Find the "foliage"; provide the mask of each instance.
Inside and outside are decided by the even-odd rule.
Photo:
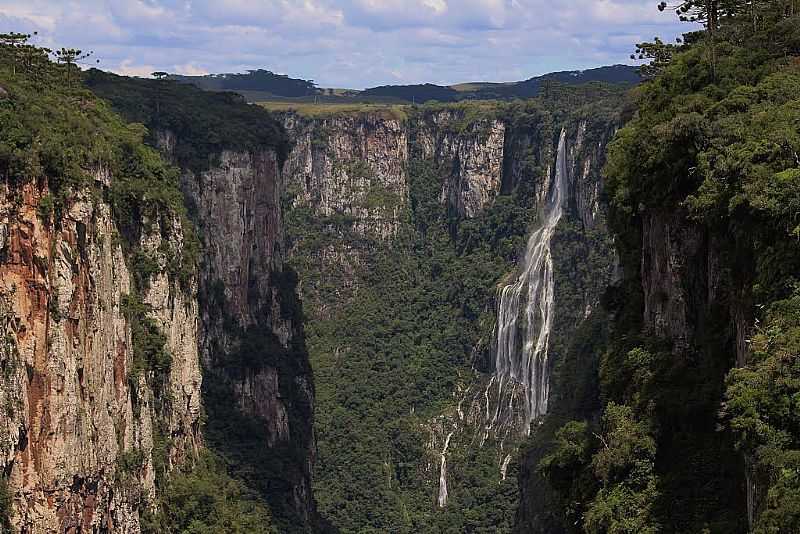
[[[505,238],[523,244],[526,226],[510,213],[525,214],[511,202],[498,202],[488,214],[451,236],[450,217],[439,202],[440,172],[430,161],[414,161],[409,169],[410,203],[409,223],[390,245],[365,239],[352,232],[347,223],[335,226],[323,220],[310,219],[299,207],[288,212],[287,222],[295,250],[292,262],[304,281],[304,290],[312,315],[307,325],[308,342],[317,384],[317,432],[319,452],[315,492],[321,509],[344,533],[366,529],[411,531],[416,529],[460,532],[469,525],[510,529],[512,499],[498,497],[497,490],[513,491],[514,482],[488,483],[499,475],[493,458],[484,458],[474,466],[475,471],[451,474],[451,501],[454,512],[435,512],[432,499],[436,489],[421,474],[426,464],[424,424],[448,401],[460,374],[469,370],[472,348],[492,320],[487,308],[498,276],[509,268],[509,262],[500,253]],[[348,285],[348,272],[326,272],[315,278],[314,258],[318,251],[343,239],[365,263],[357,273],[359,290],[343,305],[339,292]],[[490,519],[505,501],[505,519]],[[455,464],[473,469],[468,458]],[[514,235],[504,223],[515,219]],[[322,310],[336,310],[327,318]],[[454,482],[463,475],[464,483]]]
[[[588,468],[594,448],[594,438],[589,429],[589,423],[585,421],[569,421],[557,430],[553,442],[538,464],[537,468],[544,479],[562,499],[558,504],[562,509],[564,525],[580,525],[584,509],[598,490],[598,483]]]
[[[727,379],[724,412],[729,426],[736,437],[738,450],[742,451],[751,463],[753,472],[762,486],[763,500],[759,505],[763,510],[754,526],[754,532],[792,532],[800,529],[800,407],[800,292],[796,291],[791,297],[772,304],[751,340],[751,354],[745,367],[732,370]]]
[[[665,43],[660,39],[656,37],[652,43],[647,42],[638,44],[636,49],[636,53],[631,55],[630,59],[648,60],[650,62],[643,65],[640,69],[641,75],[647,79],[652,78],[660,74],[669,63],[679,47],[673,44]]]
[[[143,518],[142,531],[146,534],[172,533],[189,534],[214,534],[222,532],[237,534],[272,534],[278,532],[273,526],[269,510],[259,497],[238,480],[228,475],[225,461],[205,449],[191,469],[173,474],[165,488],[160,493],[157,513],[147,515]]]
[[[129,376],[129,380],[134,388],[140,374],[145,373],[152,386],[159,388],[163,385],[168,375],[172,360],[171,356],[166,348],[166,338],[155,320],[150,315],[151,309],[147,304],[143,303],[137,293],[133,293],[121,296],[121,310],[131,326],[131,334],[133,345],[133,360]]]
[[[153,220],[171,213],[178,216],[185,243],[177,276],[185,284],[193,272],[197,261],[198,241],[186,216],[175,169],[165,164],[156,151],[142,144],[147,130],[140,125],[126,123],[105,104],[79,84],[65,83],[64,69],[69,67],[49,62],[46,50],[26,44],[0,45],[0,79],[11,97],[0,101],[0,122],[4,125],[0,135],[0,178],[13,185],[31,180],[46,184],[48,193],[43,198],[38,210],[42,219],[59,221],[61,214],[78,191],[87,188],[107,197],[111,204],[117,224],[123,231],[128,249],[137,249],[143,216]],[[107,189],[101,186],[104,175],[112,178]]]
[[[517,493],[515,477],[519,467],[516,460],[509,465],[506,481],[499,476],[498,443],[469,446],[468,437],[454,438],[448,453],[448,505],[437,510],[435,501],[439,455],[429,447],[431,419],[455,409],[454,391],[474,379],[474,368],[491,372],[488,352],[495,315],[492,305],[502,274],[512,271],[536,217],[538,185],[552,159],[556,120],[577,131],[579,119],[588,117],[587,139],[597,140],[606,134],[621,92],[596,88],[585,93],[553,91],[547,100],[509,105],[492,102],[425,105],[408,111],[410,161],[407,168],[409,190],[407,200],[374,195],[374,204],[399,209],[398,233],[387,241],[370,233],[370,227],[345,212],[323,218],[288,194],[286,220],[290,260],[302,281],[308,345],[315,376],[318,455],[315,476],[315,493],[321,511],[343,532],[509,532],[513,527]],[[480,125],[498,119],[524,142],[517,150],[519,161],[502,193],[486,210],[472,219],[463,219],[441,202],[442,183],[452,172],[447,163],[425,159],[416,143],[416,127],[437,111],[452,111],[447,131],[455,135],[481,136]],[[577,227],[562,230],[560,249],[587,259],[570,268],[583,273],[604,260],[589,253]],[[591,94],[601,98],[596,108],[578,104],[566,112],[566,100],[585,103]],[[370,175],[368,165],[350,162],[354,174]],[[568,290],[577,301],[585,287],[573,283]],[[340,260],[324,260],[335,253]]]
[[[116,477],[118,482],[124,481],[131,478],[136,478],[145,464],[146,458],[145,452],[140,448],[134,448],[121,452],[117,457],[116,472]]]
[[[54,208],[54,204],[52,195],[47,194],[40,199],[38,209],[37,211],[40,218],[44,223],[49,225],[53,212]]]
[[[85,74],[85,83],[94,93],[110,102],[118,112],[129,120],[148,125],[147,141],[153,146],[166,149],[158,136],[172,133],[176,138],[170,154],[180,166],[197,173],[207,170],[224,150],[248,151],[274,147],[281,161],[288,155],[288,141],[283,127],[266,111],[247,104],[240,96],[233,93],[206,92],[193,86],[169,80],[149,80],[122,77],[93,69]]]
[[[214,74],[198,76],[169,75],[165,72],[161,78],[168,77],[173,80],[194,85],[202,89],[210,91],[256,91],[278,96],[291,97],[313,96],[320,93],[313,81],[292,78],[263,69],[249,70],[245,73],[238,73]]]
[[[449,87],[442,86],[426,83],[427,84],[407,85],[394,85],[374,87],[365,90],[360,93],[360,96],[369,97],[390,97],[412,102],[423,103],[429,101],[434,101],[447,102],[456,100],[459,96],[459,92]]]
[[[402,104],[347,103],[322,103],[271,101],[258,101],[259,106],[274,112],[294,112],[301,116],[311,118],[321,118],[334,116],[351,115],[357,116],[365,114],[372,114],[386,118],[404,121],[407,117],[407,111],[409,106]]]
[[[603,418],[603,433],[598,437],[602,444],[592,458],[592,466],[595,476],[602,482],[602,486],[588,507],[584,521],[587,532],[592,534],[605,533],[612,534],[633,533],[654,534],[660,530],[658,523],[654,520],[653,511],[658,494],[654,465],[656,445],[647,424],[636,420],[630,407],[611,402],[605,407]]]

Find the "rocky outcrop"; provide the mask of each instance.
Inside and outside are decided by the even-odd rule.
[[[464,112],[444,110],[400,118],[379,113],[344,114],[312,120],[295,114],[284,115],[284,123],[294,143],[284,169],[287,180],[287,190],[294,208],[309,207],[317,218],[326,219],[338,215],[348,218],[353,230],[361,235],[389,239],[397,233],[408,199],[408,166],[411,158],[432,160],[444,170],[440,202],[448,205],[456,217],[473,218],[490,205],[501,189],[506,128],[504,121],[489,118],[472,121],[464,117]]]
[[[489,206],[500,191],[503,172],[503,160],[506,135],[506,125],[502,120],[491,118],[469,120],[463,116],[463,112],[449,111],[425,113],[414,127],[415,133],[414,137],[416,157],[436,161],[445,171],[440,202],[447,205],[453,215],[463,218],[473,218]]]
[[[729,317],[736,330],[725,334],[734,354],[743,361],[747,349],[746,338],[751,323],[736,298],[727,298],[731,289],[730,282],[721,276],[721,267],[724,251],[706,230],[689,221],[685,211],[679,209],[668,213],[655,211],[645,214],[642,220],[641,279],[644,301],[643,317],[645,329],[652,335],[671,342],[673,352],[677,355],[703,348],[705,343],[702,338],[704,329],[720,314]],[[728,310],[718,304],[726,300],[730,302]]]
[[[199,444],[200,394],[201,378],[197,353],[197,309],[194,279],[185,286],[171,280],[165,271],[168,256],[180,253],[183,241],[180,223],[166,216],[150,223],[141,238],[140,248],[158,267],[140,298],[152,307],[147,315],[161,327],[172,362],[165,380],[166,392],[157,393],[151,388],[151,372],[135,368],[130,320],[124,312],[126,296],[134,290],[133,275],[109,206],[85,190],[69,197],[59,216],[51,217],[48,189],[28,181],[14,186],[0,185],[0,379],[0,466],[7,475],[13,505],[12,526],[22,532],[139,532],[139,511],[154,501],[156,464],[169,468],[193,456]],[[165,458],[153,447],[158,438],[168,444]],[[96,181],[107,184],[113,178],[98,172]]]
[[[573,143],[570,148],[570,175],[572,176],[570,198],[574,210],[583,226],[588,229],[594,228],[602,218],[602,212],[604,208],[601,203],[602,183],[599,166],[605,159],[606,146],[613,136],[616,128],[615,124],[606,124],[600,132],[587,132],[588,122],[584,120],[578,124]]]
[[[362,235],[372,235],[386,240],[397,233],[402,213],[408,197],[408,185],[406,171],[408,155],[408,132],[404,121],[375,114],[338,116],[316,120],[309,120],[293,114],[285,117],[284,123],[295,144],[283,168],[294,207],[306,206],[313,210],[316,217],[325,218],[343,216],[351,219],[353,230]]]

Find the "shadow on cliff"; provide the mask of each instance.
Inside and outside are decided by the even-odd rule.
[[[232,321],[223,319],[227,334],[237,341],[237,350],[213,350],[212,364],[205,367],[203,388],[203,401],[207,415],[204,431],[207,446],[225,458],[231,473],[261,495],[272,511],[274,521],[281,532],[334,534],[339,531],[318,514],[310,485],[315,449],[313,430],[313,377],[305,341],[302,306],[296,292],[297,276],[288,266],[281,272],[273,272],[271,278],[275,287],[281,318],[291,325],[292,332],[288,344],[281,342],[271,321],[274,310],[262,311],[257,324],[244,328]],[[227,309],[222,302],[215,302],[225,295],[218,292],[203,300],[205,306],[222,310]],[[275,382],[264,378],[275,376]],[[274,386],[279,391],[269,391]]]

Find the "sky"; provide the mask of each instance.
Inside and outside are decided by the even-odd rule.
[[[472,81],[516,81],[553,71],[580,69],[628,62],[636,43],[658,36],[671,40],[687,30],[672,13],[659,13],[656,0],[80,0],[0,0],[0,31],[38,32],[35,43],[49,47],[72,47],[93,51],[100,68],[127,75],[146,76],[158,70],[182,74],[238,72],[259,68],[315,81],[322,87],[362,88],[388,84],[438,83],[443,85]]]

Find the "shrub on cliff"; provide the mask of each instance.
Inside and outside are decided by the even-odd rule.
[[[269,510],[256,494],[250,491],[244,484],[228,475],[226,465],[221,459],[206,450],[191,470],[174,474],[161,493],[156,514],[145,515],[142,522],[142,531],[146,534],[156,534],[168,532],[178,532],[184,534],[217,534],[222,532],[236,534],[276,534]]]

